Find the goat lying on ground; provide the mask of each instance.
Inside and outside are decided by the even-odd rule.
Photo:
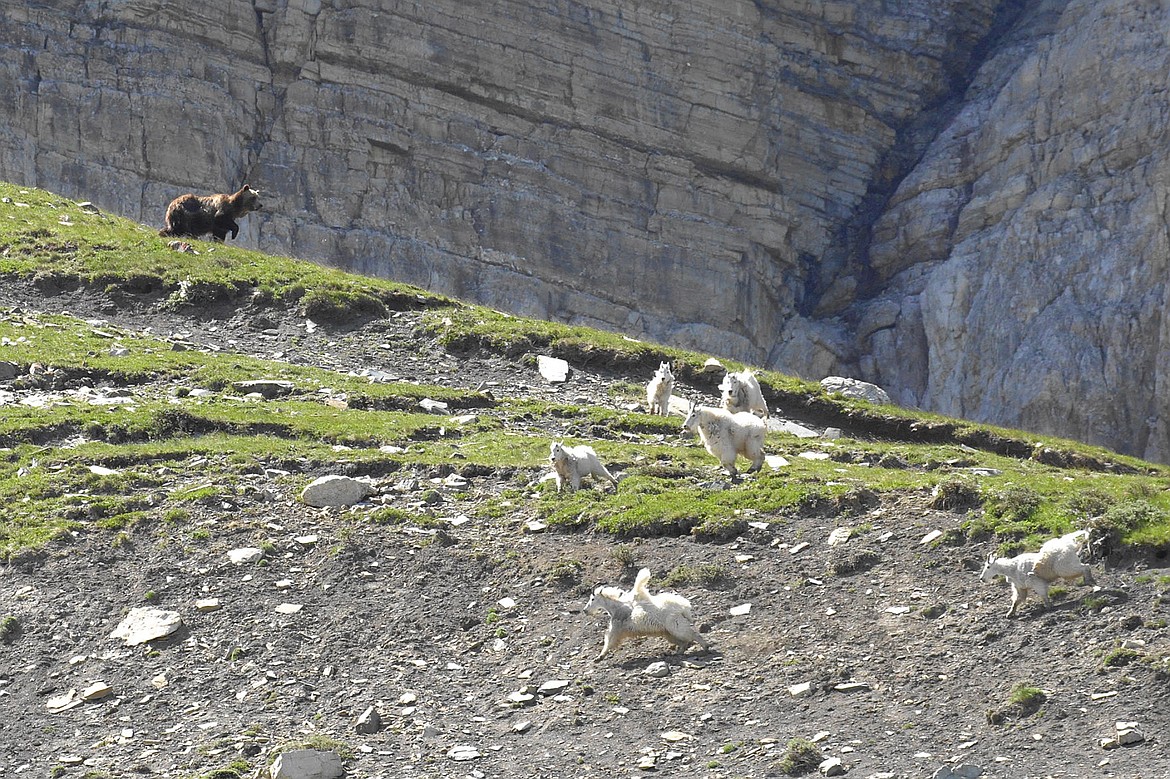
[[[551,442],[549,459],[553,466],[556,478],[557,491],[561,493],[566,481],[574,491],[580,488],[582,476],[608,479],[617,489],[617,481],[601,463],[596,453],[591,447],[584,445],[572,447],[559,442]]]
[[[1092,585],[1094,581],[1090,567],[1079,560],[1078,547],[1088,536],[1088,531],[1080,530],[1045,542],[1037,552],[1026,552],[1011,558],[999,557],[991,552],[980,575],[983,581],[988,581],[998,575],[1003,575],[1012,586],[1012,601],[1007,616],[1012,616],[1026,600],[1029,592],[1034,591],[1046,607],[1051,603],[1048,594],[1050,584],[1059,579],[1082,578],[1085,585]]]
[[[697,433],[708,453],[717,458],[733,479],[737,478],[736,461],[740,455],[753,462],[747,473],[760,471],[764,461],[763,449],[766,427],[763,421],[751,413],[743,412],[733,414],[723,409],[693,405],[683,424],[684,429]]]
[[[671,641],[680,653],[693,643],[698,643],[707,651],[711,646],[692,625],[693,617],[691,605],[687,599],[674,593],[650,594],[646,587],[651,575],[649,569],[644,568],[639,571],[632,590],[626,593],[619,588],[599,586],[595,588],[584,610],[586,614],[595,615],[604,611],[610,616],[602,651],[594,660],[600,660],[630,638],[659,636]]]
[[[722,391],[721,406],[730,413],[749,412],[767,419],[769,414],[758,380],[750,369],[739,372],[728,372],[718,387]]]
[[[674,379],[669,362],[662,362],[655,374],[647,386],[647,397],[649,413],[665,416],[669,414],[670,399],[673,389]]]

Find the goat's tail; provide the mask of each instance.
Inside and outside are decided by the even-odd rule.
[[[650,595],[647,586],[652,574],[648,568],[642,568],[638,573],[631,592],[635,599],[649,599]]]

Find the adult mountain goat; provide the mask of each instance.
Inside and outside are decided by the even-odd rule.
[[[677,651],[682,652],[693,643],[699,643],[705,651],[710,649],[710,645],[693,626],[692,604],[684,597],[673,593],[650,594],[647,587],[651,574],[649,569],[644,568],[639,571],[632,590],[625,592],[618,587],[596,587],[584,609],[587,614],[594,615],[607,612],[609,619],[602,650],[595,660],[600,660],[630,638],[657,636],[665,638],[674,644]]]
[[[1011,585],[1012,599],[1007,615],[1011,617],[1026,600],[1029,592],[1036,592],[1044,606],[1051,604],[1048,593],[1050,583],[1062,579],[1082,578],[1084,584],[1092,585],[1094,581],[1090,567],[1079,559],[1078,548],[1088,537],[1088,531],[1080,530],[1044,542],[1039,551],[1022,553],[1013,557],[997,557],[994,552],[988,556],[981,573],[981,580],[988,581],[998,575],[1003,575]]]
[[[683,424],[683,428],[691,432],[697,432],[708,453],[717,458],[733,479],[737,477],[736,460],[740,455],[752,462],[748,474],[760,471],[764,461],[763,448],[766,430],[765,422],[749,412],[730,413],[725,409],[693,405]]]
[[[739,372],[728,372],[718,387],[722,391],[721,406],[731,413],[749,412],[766,419],[770,416],[757,378],[749,368]]]

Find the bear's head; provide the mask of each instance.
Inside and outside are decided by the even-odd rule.
[[[260,193],[245,183],[242,187],[233,197],[239,217],[251,212],[263,209],[263,205],[260,199]]]

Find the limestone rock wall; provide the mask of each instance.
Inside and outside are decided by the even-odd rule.
[[[1168,379],[1170,246],[1167,216],[1170,155],[1167,133],[1170,14],[1162,2],[1078,1],[1038,5],[1029,36],[1010,42],[983,68],[962,109],[905,180],[874,227],[869,259],[880,288],[869,301],[855,302],[859,343],[871,380],[892,388],[900,401],[925,405],[943,413],[1051,433],[1064,433],[1157,460],[1170,460]]]
[[[837,372],[880,383],[898,400],[963,416],[1081,437],[1128,451],[1168,458],[1158,403],[1165,238],[1163,138],[1166,18],[1152,0],[899,0],[891,3],[803,0],[653,0],[633,4],[603,0],[432,0],[426,3],[386,0],[205,0],[197,9],[169,0],[34,0],[0,7],[0,105],[15,107],[0,116],[0,177],[64,192],[159,227],[165,202],[184,191],[225,191],[247,181],[265,192],[266,211],[243,221],[242,242],[398,279],[517,313],[604,327],[818,378]]]

